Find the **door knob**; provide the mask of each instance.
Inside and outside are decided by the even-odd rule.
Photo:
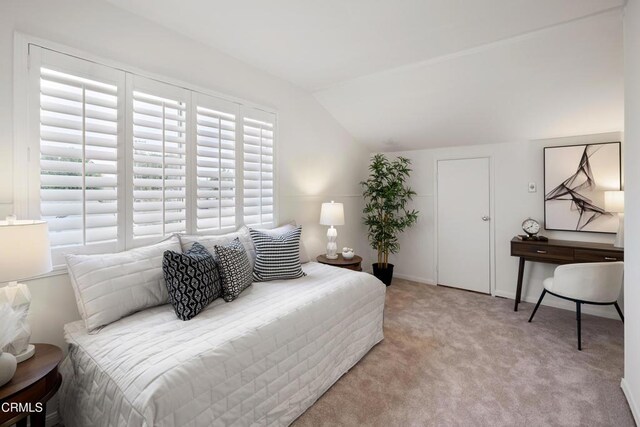
[[[487,216],[483,216],[481,219],[484,221],[489,221],[490,219],[491,218]]]

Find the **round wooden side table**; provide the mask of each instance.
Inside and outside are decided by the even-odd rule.
[[[361,263],[362,261],[362,257],[356,255],[351,259],[347,260],[343,258],[342,254],[338,254],[338,259],[329,259],[324,255],[319,255],[316,259],[319,263],[352,270],[357,271],[362,271]]]
[[[16,423],[18,427],[26,426],[28,416],[32,427],[45,427],[46,411],[46,403],[60,388],[62,377],[58,371],[58,367],[63,358],[63,353],[61,349],[53,345],[47,344],[35,344],[35,353],[33,357],[18,364],[16,372],[12,380],[0,388],[0,427],[10,426]]]

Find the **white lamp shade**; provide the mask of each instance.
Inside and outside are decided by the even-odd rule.
[[[48,230],[46,221],[15,220],[10,222],[6,221],[0,221],[0,283],[25,279],[49,272],[52,268]]]
[[[320,224],[323,225],[335,226],[338,225],[344,225],[344,211],[342,203],[337,203],[333,202],[327,203],[322,203],[320,219]]]
[[[605,191],[605,211],[613,213],[624,213],[624,191]]]

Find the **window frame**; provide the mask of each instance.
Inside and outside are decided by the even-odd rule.
[[[275,109],[172,78],[142,70],[120,62],[100,57],[78,49],[21,33],[14,32],[14,78],[13,109],[14,113],[13,152],[13,212],[21,219],[40,219],[40,134],[39,123],[33,124],[34,116],[39,118],[40,102],[40,91],[31,89],[39,86],[40,73],[32,71],[40,62],[31,46],[111,68],[125,73],[124,97],[119,98],[118,122],[125,125],[118,128],[119,147],[118,170],[118,199],[125,197],[124,212],[118,212],[118,238],[115,251],[120,251],[143,245],[166,238],[137,239],[133,242],[132,226],[133,222],[132,201],[132,145],[127,138],[133,138],[132,103],[128,101],[132,91],[131,80],[137,77],[162,84],[172,86],[187,93],[187,115],[195,114],[197,107],[197,93],[226,103],[239,104],[236,120],[235,150],[236,159],[236,212],[236,229],[244,225],[243,216],[243,135],[238,127],[242,126],[245,110],[263,111],[274,117],[274,143],[273,184],[274,202],[273,224],[278,224],[278,175],[277,171],[278,151],[278,115]],[[196,190],[193,185],[197,179],[194,162],[195,156],[187,154],[187,216],[187,233],[197,233],[195,206],[197,202]],[[187,152],[196,148],[195,122],[188,119],[186,142]],[[99,245],[81,245],[65,253],[100,253],[109,249]],[[64,274],[67,270],[63,263],[54,262],[54,271],[46,275]],[[225,234],[230,230],[209,230],[200,234]],[[127,117],[121,120],[121,113]]]
[[[37,63],[45,67],[50,66],[69,74],[77,74],[79,70],[85,74],[89,74],[104,81],[112,80],[117,86],[118,101],[117,106],[117,123],[121,123],[126,104],[125,93],[125,74],[119,70],[84,61],[75,57],[59,55],[45,49],[35,48],[30,50]],[[41,153],[40,141],[41,137],[39,126],[32,126],[30,121],[29,131],[33,136],[28,140],[34,145],[31,150],[31,160],[28,166],[30,177],[28,190],[32,196],[28,199],[34,203],[29,206],[29,219],[41,219],[41,195],[40,191],[41,177],[40,157]],[[115,242],[96,243],[89,245],[83,244],[74,246],[85,248],[84,253],[93,253],[121,251],[125,249],[125,242],[121,235],[126,219],[124,212],[118,211],[117,222],[117,236]],[[116,162],[118,171],[117,196],[116,203],[118,208],[124,206],[126,193],[124,188],[126,175],[125,158],[119,155]],[[34,97],[29,105],[29,115],[28,120],[40,119],[40,91],[33,90],[29,95]],[[29,70],[31,84],[36,84],[35,80],[40,79],[41,73],[32,66]],[[124,141],[125,133],[124,126],[118,126],[117,141]],[[59,259],[60,249],[52,248],[52,255]],[[46,55],[51,56],[43,61],[41,57]],[[83,234],[86,233],[87,228],[83,226]],[[86,207],[86,198],[81,201]],[[117,147],[119,153],[120,147]]]
[[[272,133],[272,164],[272,216],[271,227],[278,227],[278,221],[276,215],[276,203],[277,187],[276,171],[277,167],[276,162],[277,160],[276,145],[277,114],[272,113],[257,109],[249,109],[245,108],[240,118],[239,123],[242,129],[242,134],[244,137],[244,128],[247,123],[253,122],[272,123],[273,128]],[[262,205],[260,205],[260,209],[258,214],[261,218],[264,214],[262,211]],[[245,143],[243,137],[241,144],[244,153],[244,147]],[[244,158],[241,170],[244,176]],[[259,197],[263,199],[262,189],[261,187]],[[244,214],[241,222],[244,224]],[[262,150],[262,140],[260,146]],[[243,198],[244,196],[244,187],[243,189]],[[261,186],[262,184],[262,176],[261,178]]]
[[[189,124],[191,95],[192,92],[188,89],[141,76],[128,73],[125,92],[127,97],[126,105],[127,109],[125,116],[126,134],[123,144],[126,164],[125,171],[125,195],[126,199],[125,208],[127,212],[125,228],[125,248],[128,249],[147,245],[165,239],[169,234],[164,234],[160,236],[146,236],[136,237],[134,233],[134,188],[134,126],[133,113],[134,92],[142,92],[165,98],[169,98],[185,103],[185,196],[185,233],[189,233],[191,225],[188,213],[191,208],[188,189],[193,185],[188,176],[190,152]],[[165,209],[163,193],[163,216]]]
[[[243,169],[243,152],[239,149],[243,144],[242,133],[237,126],[243,115],[243,108],[241,104],[233,103],[235,105],[233,114],[235,115],[235,129],[234,133],[235,137],[235,167],[234,171],[235,189],[235,223],[236,229],[244,224],[243,219],[243,211],[244,207],[243,198],[243,179],[239,174]],[[197,111],[198,107],[214,110],[223,110],[230,109],[232,102],[230,101],[199,92],[192,92],[192,96],[190,105],[191,115],[197,118]],[[197,185],[193,185],[188,188],[194,193],[189,197],[189,201],[195,205],[191,210],[192,216],[192,229],[195,234],[223,234],[230,230],[205,230],[201,232],[198,231],[197,216],[197,204],[198,200],[197,189]],[[197,150],[197,120],[190,122],[196,126],[190,133],[190,137],[193,138],[193,143],[188,146]],[[193,174],[193,182],[197,183],[197,163],[188,168],[188,173]],[[197,162],[197,152],[195,156],[190,156],[189,159]]]

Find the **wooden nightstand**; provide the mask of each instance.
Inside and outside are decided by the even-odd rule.
[[[0,409],[0,427],[10,426],[16,423],[18,427],[27,426],[27,417],[31,418],[29,424],[33,427],[45,426],[46,412],[46,403],[58,390],[61,384],[62,378],[58,371],[58,367],[63,358],[62,350],[54,345],[46,344],[35,344],[35,353],[33,357],[19,364],[12,380],[0,388],[0,408],[5,409],[7,404],[16,403],[22,404],[23,408],[9,408],[9,412]]]
[[[361,263],[363,259],[359,256],[355,255],[352,259],[348,260],[344,259],[342,255],[338,254],[338,259],[329,259],[324,255],[319,255],[316,259],[319,263],[352,270],[357,271],[362,271]]]

